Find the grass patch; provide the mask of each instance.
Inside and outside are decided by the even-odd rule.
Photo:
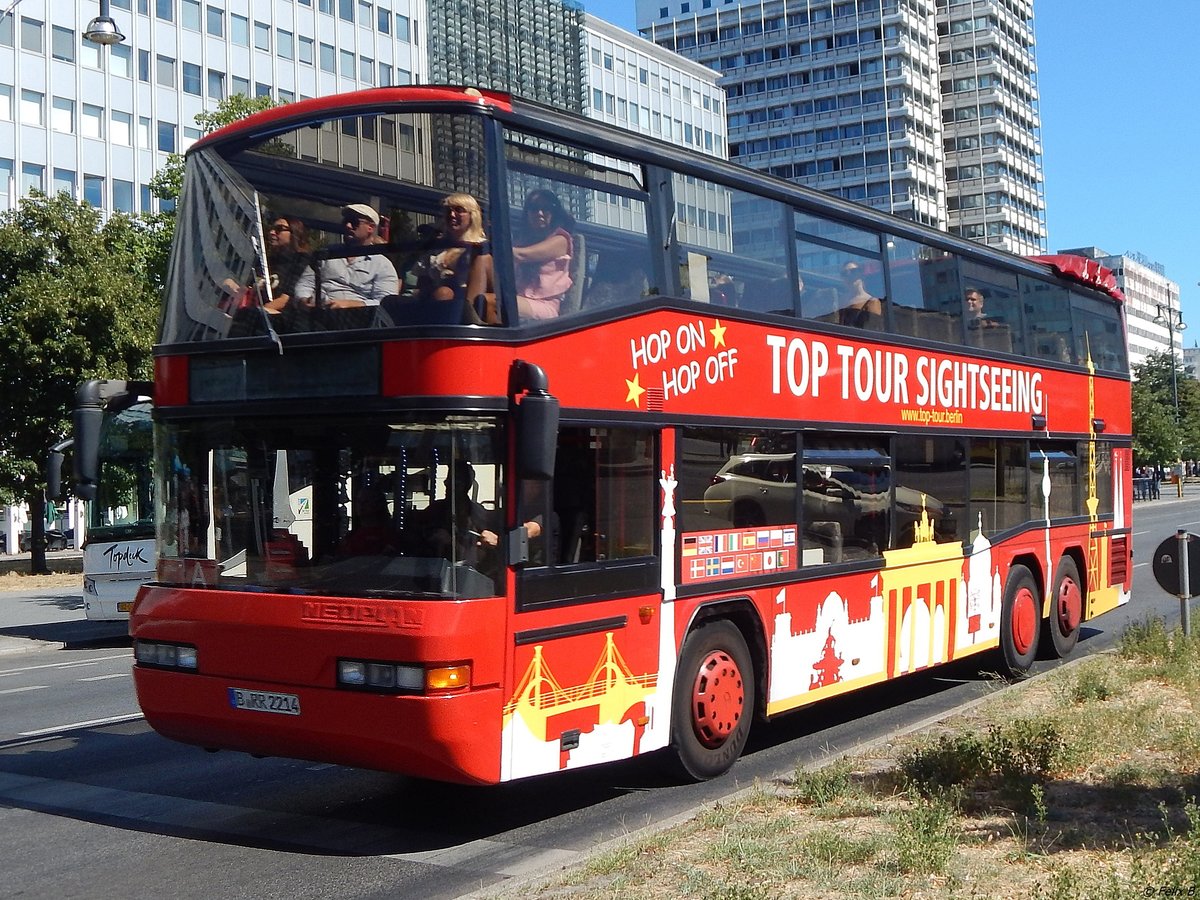
[[[1200,895],[1200,738],[1200,641],[1151,619],[1129,628],[1117,651],[1005,690],[935,731],[906,736],[865,756],[840,758],[819,769],[798,766],[790,776],[707,808],[686,824],[648,839],[623,845],[542,886],[524,886],[509,896],[535,897],[747,900],[776,897],[866,900],[986,900],[1018,897],[1033,900],[1120,900],[1144,896],[1163,898]]]

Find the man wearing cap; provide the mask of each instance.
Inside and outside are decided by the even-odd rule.
[[[398,293],[398,277],[392,262],[381,254],[329,258],[320,264],[321,293],[327,308],[339,309],[368,306],[378,306],[384,297]],[[348,247],[365,247],[372,244],[379,222],[379,214],[368,204],[350,204],[341,209],[343,225],[343,242]],[[295,288],[295,296],[306,302],[312,303],[316,289],[316,278],[310,267],[298,281]]]

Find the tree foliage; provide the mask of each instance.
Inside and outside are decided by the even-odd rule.
[[[1167,465],[1179,459],[1200,459],[1200,384],[1186,373],[1171,353],[1164,351],[1152,355],[1132,369],[1135,379],[1132,394],[1132,403],[1135,461],[1137,465]],[[1176,396],[1179,414],[1176,419]]]
[[[169,253],[175,223],[174,206],[183,184],[183,157],[174,154],[152,180],[152,190],[164,201],[162,212],[133,217],[117,212],[106,218],[101,212],[64,194],[51,198],[36,192],[22,199],[16,208],[0,214],[0,501],[23,499],[30,504],[35,543],[33,571],[44,571],[44,555],[39,548],[46,450],[68,433],[76,386],[90,378],[151,378],[151,351],[159,316],[159,299],[165,286]],[[250,99],[238,94],[221,103],[216,110],[198,115],[196,121],[206,133],[275,104],[267,97]]]
[[[0,449],[0,493],[8,502],[18,497],[30,502],[36,537],[42,506],[43,467],[47,448],[67,433],[75,391],[80,382],[91,377],[150,377],[151,351],[159,309],[157,292],[147,267],[148,251],[155,239],[150,225],[117,212],[105,221],[97,210],[62,193],[52,198],[33,192],[14,209],[0,214]]]
[[[242,94],[237,94],[220,101],[214,110],[201,112],[194,117],[202,133],[206,135],[220,128],[258,112],[272,108],[278,104],[269,96],[250,98]],[[172,204],[178,199],[182,191],[184,171],[184,158],[182,154],[171,153],[167,158],[166,162],[155,174],[151,180],[150,187],[155,196]],[[169,211],[161,215],[173,217],[173,205]]]

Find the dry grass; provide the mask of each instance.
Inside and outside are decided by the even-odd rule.
[[[1200,770],[1200,640],[1169,634],[1159,626],[1125,640],[1121,653],[1088,659],[1007,691],[936,729],[758,787],[700,812],[686,824],[632,838],[598,852],[584,864],[540,884],[524,884],[505,896],[584,899],[693,897],[708,900],[864,898],[995,900],[1122,900],[1131,896],[1170,897],[1200,894]]]
[[[54,573],[47,575],[30,575],[26,573],[14,572],[0,574],[0,591],[34,591],[49,588],[55,589],[68,587],[81,588],[83,576],[79,573]]]

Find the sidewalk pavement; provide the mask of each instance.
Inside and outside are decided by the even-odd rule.
[[[1200,499],[1200,477],[1193,476],[1184,480],[1182,495],[1181,497],[1178,484],[1163,482],[1160,486],[1158,499],[1137,499],[1135,494],[1134,506],[1135,510],[1139,505],[1150,504],[1156,504],[1164,502],[1178,502],[1184,500],[1193,500]]]

